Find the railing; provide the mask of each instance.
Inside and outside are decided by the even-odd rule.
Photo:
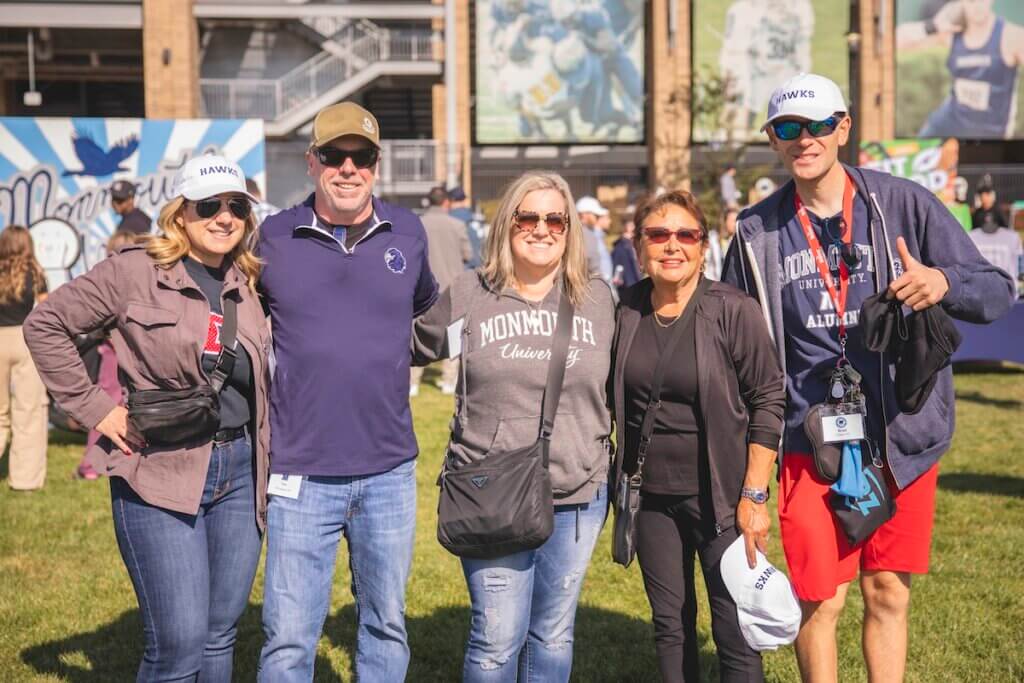
[[[460,147],[455,144],[449,145],[433,140],[383,140],[380,167],[380,174],[377,186],[380,193],[408,194],[421,192],[425,194],[430,187],[443,183],[446,173],[447,155],[452,152],[452,158],[461,161]]]
[[[370,33],[365,26],[350,24],[341,31],[335,40],[343,49],[342,54],[323,52],[301,64],[278,79],[200,79],[201,100],[204,115],[216,118],[261,118],[272,121],[283,117],[355,76],[368,67],[383,62],[418,62],[435,61],[435,46],[439,37],[429,30],[408,29],[396,30],[378,29]]]

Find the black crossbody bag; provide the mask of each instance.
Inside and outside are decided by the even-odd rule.
[[[673,331],[661,353],[654,374],[649,399],[641,426],[637,457],[636,470],[631,474],[626,472],[624,467],[618,478],[614,511],[615,515],[612,544],[613,561],[625,567],[630,565],[636,554],[636,518],[640,508],[643,465],[651,442],[657,412],[661,405],[660,398],[662,383],[674,350],[680,339],[686,322],[681,319],[676,321]],[[692,315],[706,286],[707,280],[703,278],[682,316]]]
[[[219,428],[220,420],[219,395],[233,369],[237,355],[235,348],[237,333],[237,302],[227,297],[224,302],[224,318],[221,330],[221,349],[210,375],[210,383],[183,390],[166,390],[158,389],[129,392],[127,403],[128,417],[150,445],[159,446],[177,446],[204,442],[212,439]]]
[[[551,536],[554,522],[553,495],[548,468],[550,440],[563,384],[574,313],[572,304],[562,292],[543,397],[539,435],[533,444],[524,448],[490,454],[484,458],[451,469],[447,456],[439,480],[439,492],[437,538],[441,545],[456,556],[469,558],[490,559],[537,548]]]

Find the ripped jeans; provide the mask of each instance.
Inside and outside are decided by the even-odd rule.
[[[526,682],[556,683],[569,680],[572,665],[574,620],[583,580],[596,542],[604,523],[608,507],[606,484],[601,484],[590,503],[555,507],[554,532],[540,548],[493,559],[461,559],[470,594],[472,616],[463,669],[463,681],[467,683]]]

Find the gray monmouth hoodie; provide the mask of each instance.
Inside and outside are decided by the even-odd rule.
[[[509,287],[500,292],[492,291],[475,270],[461,274],[428,312],[415,320],[412,341],[413,364],[424,365],[448,356],[447,327],[463,318],[461,361],[448,453],[455,465],[481,459],[492,453],[530,446],[539,435],[541,403],[561,293],[560,288],[553,288],[541,303],[530,303]],[[606,392],[614,330],[614,304],[609,286],[598,278],[592,278],[582,305],[575,312],[562,393],[559,401],[550,448],[550,473],[556,505],[589,503],[600,484],[606,482],[609,463],[611,422]]]

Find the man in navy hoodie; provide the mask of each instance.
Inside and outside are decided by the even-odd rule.
[[[863,652],[871,681],[901,681],[905,670],[911,574],[928,572],[938,461],[950,445],[954,421],[954,394],[951,368],[942,368],[930,397],[916,414],[901,413],[897,402],[892,357],[866,350],[859,325],[860,306],[867,297],[883,290],[917,312],[937,304],[954,317],[977,323],[994,321],[1013,304],[1011,279],[984,259],[950,213],[934,195],[911,181],[840,164],[837,151],[847,142],[852,124],[843,96],[835,83],[818,75],[799,74],[773,92],[766,127],[771,145],[793,179],[766,199],[743,212],[721,278],[758,298],[787,375],[787,404],[780,477],[779,510],[782,540],[793,585],[804,610],[804,621],[795,645],[802,678],[816,682],[837,680],[836,627],[850,582],[859,575],[864,602]],[[828,483],[817,475],[804,425],[809,407],[824,402],[831,389],[830,376],[842,353],[841,338],[845,339],[845,357],[863,376],[861,387],[866,399],[865,436],[877,446],[897,512],[861,544],[851,547],[831,514]]]
[[[258,680],[270,683],[312,680],[318,640],[329,608],[336,553],[341,536],[346,537],[358,618],[355,671],[359,681],[404,681],[409,657],[404,617],[406,584],[411,564],[416,518],[415,460],[417,448],[408,401],[411,321],[431,306],[439,294],[428,264],[425,230],[416,215],[372,197],[381,143],[376,118],[360,106],[346,101],[326,108],[317,115],[305,160],[316,190],[303,203],[265,219],[257,249],[264,264],[259,285],[271,317],[276,365],[270,397],[271,459],[267,528],[268,539],[263,619],[266,640],[261,655]]]

